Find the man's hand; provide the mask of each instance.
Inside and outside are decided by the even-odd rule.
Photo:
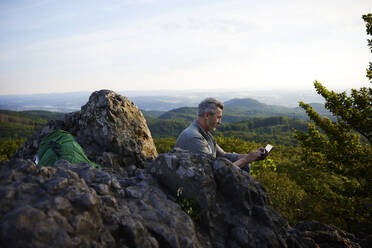
[[[263,147],[261,147],[259,148],[251,151],[247,154],[240,154],[237,161],[233,163],[237,166],[241,168],[242,167],[249,163],[256,161],[259,161],[265,159],[267,155],[267,153]]]
[[[259,161],[265,159],[268,154],[264,148],[262,147],[261,147],[256,150],[251,151],[248,155],[252,153],[251,158],[252,156],[254,160],[251,162],[255,161]]]

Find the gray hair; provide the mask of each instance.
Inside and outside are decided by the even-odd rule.
[[[201,102],[198,106],[198,116],[203,116],[204,113],[210,113],[215,114],[217,113],[217,109],[220,108],[222,111],[224,107],[223,103],[213,98],[207,98]]]

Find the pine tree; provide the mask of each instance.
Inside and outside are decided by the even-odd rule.
[[[372,226],[372,208],[368,207],[372,202],[372,151],[371,147],[372,137],[372,87],[363,87],[359,89],[351,89],[350,96],[346,92],[338,93],[329,90],[316,80],[314,86],[316,90],[325,100],[325,106],[334,116],[337,120],[333,121],[326,117],[322,117],[312,109],[310,105],[300,102],[300,106],[304,109],[312,122],[309,126],[307,132],[295,131],[295,137],[299,141],[302,152],[302,159],[306,166],[333,173],[340,176],[344,181],[344,187],[340,192],[344,200],[350,202],[355,202],[353,209],[342,209],[343,214],[349,214],[348,218],[354,222],[363,223],[370,227]],[[366,22],[367,34],[372,36],[372,14],[363,15],[363,20]],[[367,77],[372,84],[372,63],[369,63],[369,68],[367,68]],[[368,45],[372,51],[372,39],[368,39]],[[357,180],[357,186],[350,187],[351,182]]]

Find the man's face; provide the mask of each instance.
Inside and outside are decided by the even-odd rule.
[[[222,115],[222,109],[218,108],[217,107],[217,112],[215,114],[209,113],[208,114],[207,125],[208,131],[215,130],[220,123],[221,125]]]

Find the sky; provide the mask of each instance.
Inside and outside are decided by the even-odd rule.
[[[370,87],[365,75],[368,64],[372,59],[367,44],[366,28],[361,16],[372,12],[372,0],[366,0],[104,0],[0,0],[0,95],[92,91],[102,89],[110,89],[116,91],[206,90],[245,89],[313,89],[313,83],[316,79],[331,90]]]

